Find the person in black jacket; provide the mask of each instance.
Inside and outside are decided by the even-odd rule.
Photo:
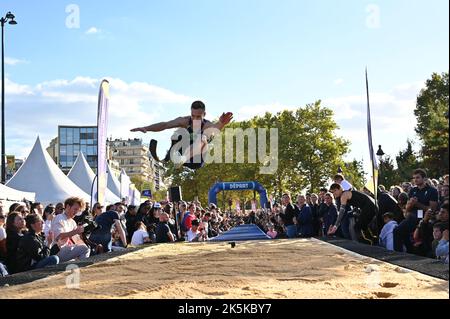
[[[17,272],[16,257],[18,247],[24,231],[26,230],[25,226],[25,221],[21,213],[17,212],[13,212],[8,215],[6,225],[6,231],[7,235],[6,242],[6,247],[7,253],[5,262],[9,273],[13,274]]]
[[[17,272],[23,272],[35,269],[38,269],[59,264],[59,259],[57,255],[50,256],[50,248],[46,246],[43,234],[43,221],[41,216],[36,214],[26,216],[26,224],[29,231],[20,239],[16,256],[16,267]]]

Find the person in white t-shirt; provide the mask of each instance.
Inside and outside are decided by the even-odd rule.
[[[86,244],[83,241],[80,236],[84,231],[84,226],[77,226],[76,222],[73,219],[77,214],[83,210],[84,204],[84,199],[73,197],[66,200],[64,206],[65,212],[55,217],[52,222],[51,231],[53,235],[54,242],[58,245],[59,249],[58,256],[61,263],[76,259],[87,259],[90,255],[90,250]]]
[[[151,242],[147,229],[144,223],[142,222],[137,222],[136,225],[136,229],[137,229],[133,234],[131,242],[132,247],[133,246],[139,246]]]
[[[207,240],[207,236],[206,232],[202,226],[200,226],[200,222],[197,220],[193,220],[192,223],[191,229],[186,233],[188,242],[200,242],[205,241]]]
[[[341,185],[344,191],[351,191],[353,188],[352,184],[349,183],[342,174],[336,174],[334,177],[334,183],[339,184]]]

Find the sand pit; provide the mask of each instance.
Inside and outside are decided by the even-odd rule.
[[[66,285],[67,273],[54,276],[28,284],[0,289],[0,298],[67,298],[71,299],[88,298],[169,298],[174,299],[197,298],[201,299],[212,298],[293,298],[297,299],[312,298],[357,298],[374,299],[397,298],[416,298],[449,299],[448,282],[345,251],[332,245],[315,240],[270,241],[238,243],[234,249],[225,243],[158,245],[80,270],[80,285],[78,289],[68,289]]]

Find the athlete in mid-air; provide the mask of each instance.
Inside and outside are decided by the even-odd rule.
[[[205,131],[209,129],[215,129],[221,131],[226,125],[230,123],[233,118],[232,112],[223,113],[218,122],[214,123],[205,119],[206,113],[206,107],[204,103],[200,101],[195,101],[191,107],[191,115],[177,118],[171,121],[158,123],[149,126],[132,129],[131,132],[159,132],[170,129],[177,128],[186,130],[190,136],[190,146],[186,153],[182,153],[181,151],[175,150],[183,166],[196,170],[204,166],[204,159],[207,149],[208,144],[213,136]],[[163,161],[170,161],[172,153],[172,148],[180,142],[183,134],[178,131],[172,137],[172,144],[168,153]],[[159,160],[156,154],[156,148],[157,144],[156,140],[152,140],[150,144],[150,150],[153,157],[157,160]],[[194,147],[194,143],[198,143],[199,147]],[[201,160],[194,160],[199,156]]]
[[[376,223],[376,219],[378,212],[378,210],[374,199],[363,193],[355,190],[344,191],[343,187],[339,184],[333,184],[330,189],[330,192],[334,195],[335,199],[339,198],[341,204],[338,216],[335,225],[332,225],[328,231],[328,235],[332,235],[336,233],[346,212],[346,207],[351,206],[354,208],[359,208],[360,214],[356,217],[355,232],[360,235],[361,240],[369,241],[372,245],[375,238],[371,229],[372,228],[374,232],[377,232],[376,226],[371,228],[372,223]]]

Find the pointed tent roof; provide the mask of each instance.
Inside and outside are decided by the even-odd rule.
[[[89,165],[83,153],[80,152],[73,166],[68,175],[71,180],[86,193],[91,194],[92,190],[92,185],[96,176]],[[120,201],[119,197],[114,194],[108,189],[106,191],[106,201],[109,203],[115,203]],[[94,195],[96,192],[96,187],[94,184]]]
[[[27,159],[10,181],[6,185],[21,191],[36,192],[36,201],[44,203],[53,203],[62,202],[66,199],[72,196],[77,196],[89,201],[90,196],[73,183],[59,168],[54,162],[48,153],[44,149],[39,137],[38,137],[34,146]]]
[[[121,193],[120,188],[120,183],[116,176],[113,174],[109,163],[107,165],[108,180],[107,181],[107,188],[113,192],[113,194],[114,194],[120,198]]]
[[[95,178],[95,175],[82,152],[80,152],[73,166],[68,175],[69,178],[80,188],[86,193],[90,194],[93,182]]]
[[[25,199],[34,202],[36,197],[35,193],[25,192],[19,191],[9,187],[2,184],[0,184],[0,200],[4,200],[8,201],[17,202],[23,201]]]

